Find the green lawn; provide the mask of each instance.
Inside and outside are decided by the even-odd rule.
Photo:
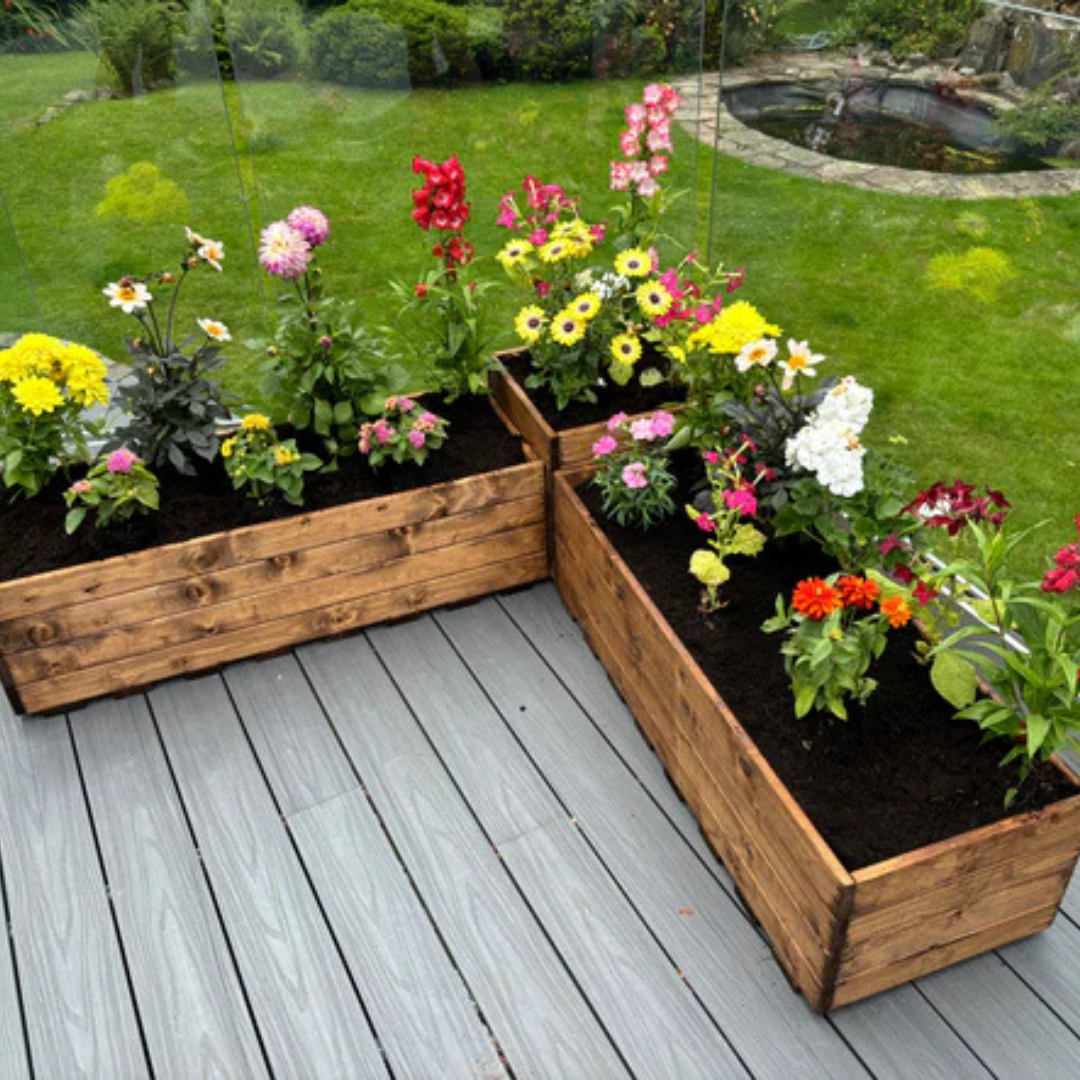
[[[32,291],[0,217],[0,330],[42,327],[119,355],[127,322],[108,309],[99,289],[118,274],[166,266],[175,255],[184,223],[227,242],[227,271],[198,276],[189,313],[224,319],[238,338],[229,367],[229,386],[251,401],[258,391],[257,357],[242,341],[261,332],[274,290],[255,266],[253,233],[300,201],[316,203],[329,213],[335,230],[325,258],[332,292],[362,298],[373,322],[394,322],[396,313],[385,282],[391,276],[409,277],[425,265],[425,242],[409,218],[410,157],[460,154],[468,171],[481,276],[502,279],[490,257],[502,239],[494,221],[498,197],[529,171],[585,195],[585,215],[600,218],[608,207],[607,165],[621,122],[621,108],[641,84],[518,85],[406,94],[358,92],[317,85],[266,83],[243,86],[229,109],[216,83],[197,83],[137,99],[78,106],[41,128],[31,121],[67,90],[93,83],[94,62],[85,56],[0,57],[0,187],[23,250]],[[836,373],[853,373],[876,388],[878,404],[870,438],[906,437],[897,450],[927,482],[946,475],[1000,487],[1012,498],[1024,523],[1050,517],[1046,548],[1071,538],[1073,513],[1080,508],[1075,419],[1080,413],[1080,384],[1073,374],[1080,356],[1080,198],[958,203],[877,194],[795,178],[722,158],[713,224],[718,256],[749,271],[744,293],[792,336],[809,339]],[[107,180],[140,161],[151,161],[184,189],[190,208],[182,218],[139,225],[94,217]],[[976,246],[998,249],[1017,274],[992,302],[931,286],[926,271],[934,256],[963,254]],[[705,234],[713,155],[680,135],[674,183],[701,193],[684,203],[672,230],[687,240]],[[505,328],[519,298],[509,289],[499,291],[494,314]],[[1029,546],[1030,566],[1042,565],[1037,545]]]

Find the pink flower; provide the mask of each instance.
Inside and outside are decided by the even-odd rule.
[[[69,490],[72,494],[79,495],[89,494],[93,489],[91,482],[86,479],[79,479],[70,486]]]
[[[548,232],[541,228],[536,228],[530,235],[528,239],[530,243],[537,247],[543,246],[548,241]]]
[[[299,206],[291,211],[286,220],[288,225],[298,232],[307,242],[312,249],[325,242],[329,233],[329,224],[325,214],[313,206]]]
[[[640,103],[635,103],[625,107],[625,115],[627,124],[633,133],[638,134],[643,130],[646,122],[647,111],[644,105]]]
[[[259,258],[260,264],[270,273],[286,279],[296,279],[304,274],[312,257],[311,247],[302,234],[283,220],[271,224],[262,231],[260,239]]]
[[[702,512],[694,519],[696,525],[701,531],[708,532],[714,531],[715,525],[712,518],[709,514]]]
[[[658,154],[652,157],[648,164],[649,171],[652,176],[657,177],[668,171],[669,161],[667,156]]]
[[[628,162],[612,161],[610,164],[611,173],[610,184],[610,189],[620,191],[627,190],[631,182],[631,176]]]
[[[107,460],[107,470],[114,474],[118,473],[125,474],[129,473],[131,469],[139,460],[138,456],[133,452],[125,447],[121,447],[110,454]]]
[[[904,548],[903,543],[893,534],[889,534],[883,542],[879,546],[879,550],[882,555],[888,555],[892,550]]]
[[[397,408],[403,413],[409,413],[417,406],[414,400],[406,396],[400,396],[397,401]]]
[[[661,105],[656,105],[649,108],[647,112],[647,120],[650,127],[654,127],[668,123],[668,114],[666,109]]]
[[[414,429],[427,432],[435,431],[439,418],[434,414],[430,412],[423,412],[414,422]]]
[[[361,454],[368,455],[371,450],[370,441],[372,425],[366,422],[360,429],[359,438],[359,450]]]
[[[497,220],[498,225],[508,228],[513,228],[520,215],[515,205],[513,191],[505,193],[500,202],[500,214]]]
[[[663,410],[657,410],[653,415],[651,423],[654,437],[659,438],[665,438],[669,436],[673,433],[675,426],[675,419],[673,415]]]
[[[728,508],[737,511],[744,516],[753,516],[757,509],[757,500],[751,489],[745,488],[733,490],[727,490],[722,493],[723,501]]]
[[[628,419],[626,412],[618,412],[609,418],[606,425],[609,432],[616,432]]]
[[[938,596],[938,590],[931,587],[925,582],[920,580],[912,593],[913,597],[922,605],[925,606],[932,600]]]
[[[602,243],[605,238],[606,233],[604,224],[597,224],[589,227],[589,232],[596,244]]]
[[[664,100],[664,89],[662,85],[657,83],[653,83],[646,86],[643,93],[643,99],[645,106],[654,106],[662,104]]]
[[[623,470],[621,476],[623,482],[627,488],[634,489],[641,489],[647,486],[649,481],[646,475],[646,464],[639,462],[634,462],[626,466]]]
[[[628,158],[636,157],[641,152],[641,146],[639,137],[634,131],[623,131],[620,137],[620,147],[623,154]]]
[[[609,435],[604,435],[592,445],[592,453],[594,457],[600,458],[608,455],[617,449],[618,443],[616,439]]]
[[[373,433],[380,443],[384,445],[397,434],[396,429],[381,417],[373,426]]]
[[[715,451],[703,451],[702,456],[703,460],[709,464],[714,465],[719,464],[719,454]]]
[[[414,428],[408,435],[408,441],[414,449],[419,450],[423,448],[426,442],[426,436],[424,432]]]
[[[673,151],[670,132],[670,126],[666,121],[662,124],[654,127],[646,135],[646,145],[651,153],[656,154],[662,151]]]
[[[637,185],[637,194],[644,198],[651,198],[660,190],[660,186],[652,176],[647,176],[638,180]]]
[[[535,291],[539,299],[543,299],[547,297],[551,290],[552,286],[550,282],[539,280],[535,282]]]
[[[658,437],[657,433],[650,418],[641,418],[631,422],[630,427],[630,433],[632,438],[636,441],[652,441]]]

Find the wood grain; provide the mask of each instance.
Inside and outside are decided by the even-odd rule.
[[[540,460],[551,470],[558,468],[558,437],[525,392],[508,371],[491,373],[490,382],[492,396],[511,424],[534,450]],[[512,356],[519,354],[523,350],[511,350],[496,354],[496,358],[504,362]]]
[[[144,697],[102,703],[89,707],[73,730],[127,960],[154,1069],[158,1075],[239,1077],[268,1075],[225,939]]]
[[[14,1080],[28,1080],[31,1075],[23,1028],[23,1014],[18,992],[13,955],[9,933],[9,919],[5,909],[0,903],[0,1076]],[[13,718],[6,716],[0,701],[0,724],[14,724]],[[0,872],[4,864],[0,859]]]

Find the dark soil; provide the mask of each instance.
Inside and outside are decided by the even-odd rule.
[[[981,733],[973,722],[954,719],[953,710],[931,687],[927,670],[914,659],[915,632],[909,628],[892,632],[887,652],[871,671],[880,684],[864,708],[855,707],[848,723],[819,712],[798,720],[779,648],[781,636],[763,634],[761,624],[775,613],[776,597],[807,576],[831,571],[817,549],[804,544],[771,542],[759,558],[734,560],[732,579],[725,588],[727,607],[707,617],[700,609],[700,587],[687,571],[690,555],[701,543],[702,535],[680,515],[668,526],[642,533],[604,522],[605,533],[801,806],[850,871],[1078,793],[1053,766],[1040,767],[1026,782],[1009,811],[1004,810],[1005,793],[1015,780],[1015,772],[997,767],[1008,747],[1001,742],[980,746]],[[603,521],[597,492],[589,486],[580,490],[596,521]]]
[[[685,391],[665,383],[652,387],[643,387],[635,380],[625,387],[611,383],[596,389],[597,403],[572,402],[561,412],[557,409],[555,397],[544,388],[525,388],[525,382],[531,370],[527,351],[504,359],[504,364],[517,382],[523,388],[549,425],[557,432],[604,421],[619,411],[632,415],[647,412],[685,400]],[[638,363],[639,369],[648,366],[648,360],[644,358]]]
[[[67,508],[62,494],[70,481],[59,479],[34,499],[0,505],[0,582],[261,522],[437,484],[521,463],[524,459],[519,439],[510,434],[485,400],[462,399],[448,406],[433,400],[424,403],[450,422],[449,438],[441,449],[431,454],[423,466],[386,464],[376,471],[359,455],[344,459],[337,473],[307,475],[304,508],[295,508],[280,500],[262,505],[234,489],[219,461],[206,465],[199,477],[187,478],[161,473],[161,512],[101,530],[87,523],[70,537],[65,534],[63,523]]]

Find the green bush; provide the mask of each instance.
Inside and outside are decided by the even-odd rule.
[[[387,23],[401,28],[405,35],[408,49],[410,75],[414,85],[434,85],[457,82],[477,74],[477,68],[470,51],[469,16],[465,9],[435,0],[408,0],[407,4],[398,0],[350,0],[349,9],[377,15]]]
[[[309,68],[315,78],[349,85],[382,88],[408,86],[408,57],[405,38],[400,28],[389,25],[376,14],[339,7],[326,12],[317,19],[311,29],[309,45]]]
[[[961,48],[974,21],[982,12],[983,0],[851,0],[836,29],[837,35],[848,42],[863,41],[887,48],[901,56],[919,53],[931,56],[951,55]]]
[[[119,89],[132,93],[171,82],[175,76],[174,47],[182,27],[184,9],[176,0],[89,0],[78,15],[81,36],[90,43]]]
[[[589,76],[592,70],[594,19],[599,6],[590,0],[507,0],[505,8],[505,25],[508,47],[520,76],[526,79],[545,82],[570,80]]]
[[[306,30],[302,7],[298,0],[225,0],[225,36],[229,46],[236,75],[250,78],[267,78],[290,73],[301,66],[306,43]]]
[[[489,81],[510,79],[513,75],[513,66],[505,36],[505,23],[503,12],[497,8],[473,2],[466,7],[468,22],[468,45],[472,58],[481,77]]]

